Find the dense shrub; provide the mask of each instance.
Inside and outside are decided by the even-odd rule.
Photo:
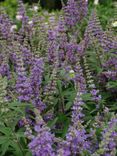
[[[1,9],[0,20],[0,111],[0,155],[3,156],[7,155],[20,156],[106,156],[117,156],[117,96],[117,46],[116,25],[116,21],[108,20],[108,25],[103,29],[97,12],[97,8],[95,5],[91,11],[88,10],[88,2],[83,0],[69,0],[65,6],[63,3],[62,11],[57,13],[40,12],[42,11],[40,6],[34,6],[26,11],[22,0],[18,0],[17,14],[14,21],[9,18],[4,9]]]

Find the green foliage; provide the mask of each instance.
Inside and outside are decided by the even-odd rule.
[[[3,156],[8,155],[23,156],[27,155],[29,156],[31,155],[29,151],[27,149],[27,142],[26,138],[24,134],[24,129],[20,129],[17,127],[19,127],[18,123],[21,119],[21,117],[25,116],[25,108],[28,107],[33,106],[29,104],[21,103],[16,101],[9,103],[9,104],[7,108],[9,109],[9,113],[8,111],[7,114],[0,114],[0,155]],[[5,120],[6,119],[8,120]]]
[[[65,139],[66,134],[71,123],[71,110],[76,96],[77,88],[71,79],[75,79],[75,72],[71,73],[66,73],[65,69],[62,69],[49,64],[46,59],[47,55],[47,43],[48,45],[47,37],[47,33],[43,32],[41,26],[41,22],[37,21],[36,29],[34,31],[32,36],[31,41],[26,38],[27,41],[26,46],[30,42],[31,49],[33,53],[36,57],[43,57],[45,62],[45,69],[42,82],[42,86],[40,88],[40,98],[42,98],[42,101],[46,103],[47,109],[41,113],[42,117],[45,117],[48,112],[52,110],[52,116],[54,113],[54,117],[51,120],[47,121],[47,127],[48,125],[57,138]],[[77,63],[82,64],[83,71],[84,76],[86,80],[86,91],[88,91],[81,96],[85,104],[83,106],[83,113],[85,114],[84,121],[84,126],[89,133],[91,128],[95,130],[95,135],[94,139],[100,141],[102,131],[108,126],[108,122],[117,110],[117,102],[113,99],[117,98],[113,93],[117,88],[117,80],[106,79],[106,83],[101,84],[99,80],[100,76],[105,70],[102,65],[110,58],[114,56],[114,54],[104,53],[101,47],[96,38],[91,36],[93,41],[90,46],[86,51],[87,69],[89,72],[89,81],[86,73],[85,65],[83,61],[83,57],[81,55],[81,60]],[[16,69],[12,69],[12,62],[10,66],[12,73],[11,72],[12,79],[9,80],[5,77],[0,76],[0,133],[0,156],[30,156],[32,155],[28,149],[27,144],[28,144],[28,140],[24,134],[26,128],[20,128],[18,124],[21,119],[26,116],[26,108],[28,108],[34,113],[29,115],[33,122],[35,123],[35,114],[34,109],[32,104],[28,103],[18,102],[15,94],[11,91],[10,95],[12,100],[7,101],[5,99],[9,90],[8,86],[15,86],[16,80],[16,75],[14,71]],[[111,0],[109,0],[108,3],[105,1],[98,6],[97,5],[98,12],[104,28],[110,18],[114,12],[113,5]],[[1,3],[4,8],[5,6],[7,14],[12,18],[15,18],[16,8],[17,5],[15,0],[11,1],[7,0]],[[87,24],[86,18],[81,25],[78,23],[77,28],[80,32],[79,31],[78,43],[81,41]],[[90,91],[95,88],[100,90],[101,99],[98,103],[99,108],[93,99]],[[33,12],[28,9],[28,14],[30,18],[38,16],[38,13]],[[44,22],[48,21],[50,14],[44,16],[44,12],[42,9],[39,14],[45,17]],[[90,80],[95,84],[94,88],[90,88],[88,84]],[[91,1],[89,6],[90,10],[94,7]],[[89,156],[89,153],[84,151],[83,156]],[[62,13],[55,12],[55,17]],[[45,86],[48,86],[46,94],[44,88]],[[30,69],[28,69],[29,75],[30,77]],[[31,127],[32,131],[35,129]],[[73,66],[74,69],[74,65],[70,65]],[[29,8],[29,6],[26,7]]]
[[[5,10],[10,17],[13,18],[15,17],[17,6],[17,1],[15,0],[5,0],[4,2],[0,2],[0,6],[5,8]]]

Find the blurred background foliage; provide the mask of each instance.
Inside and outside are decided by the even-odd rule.
[[[105,27],[109,21],[109,19],[113,18],[115,13],[114,12],[115,8],[114,10],[115,1],[117,4],[116,0],[99,0],[99,4],[100,3],[97,7],[98,11],[98,15],[102,23],[102,26]],[[16,13],[17,9],[17,0],[0,0],[0,7],[4,7],[7,13],[11,18],[15,18]],[[56,10],[60,10],[61,8],[61,0],[40,0],[40,2],[41,5],[44,10],[46,9],[52,12],[54,11],[55,12]],[[39,0],[23,0],[27,9],[29,9],[27,8],[31,6],[29,5],[35,5]],[[91,10],[94,6],[93,4],[94,0],[89,0],[89,8],[90,12]],[[67,1],[67,0],[63,0],[65,4]]]

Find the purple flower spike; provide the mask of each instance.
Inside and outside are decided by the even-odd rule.
[[[117,133],[116,129],[117,125],[117,116],[114,116],[110,119],[112,120],[108,122],[107,127],[103,130],[102,135],[102,139],[99,145],[99,149],[92,155],[95,156],[98,152],[98,155],[110,156],[114,156],[116,155],[117,143]]]
[[[65,22],[67,27],[72,28],[74,26],[84,18],[87,14],[87,1],[83,0],[78,1],[76,0],[68,0],[67,5],[63,7],[64,12],[65,16]]]
[[[81,119],[85,116],[84,115],[82,112],[82,108],[83,110],[82,106],[84,105],[83,99],[82,101],[81,95],[83,94],[82,90],[83,92],[82,88],[80,88],[81,85],[77,85],[79,86],[79,91],[77,92],[77,96],[76,96],[72,110],[72,120],[71,118],[72,123],[69,128],[68,131],[68,133],[66,135],[66,141],[63,141],[62,145],[61,146],[58,151],[58,153],[62,155],[63,153],[67,155],[64,156],[79,155],[81,155],[83,151],[88,151],[90,146],[90,142],[88,140],[88,136],[83,125],[83,120]],[[81,82],[77,81],[78,84]],[[67,153],[66,151],[67,148]]]
[[[51,133],[49,128],[47,127],[42,118],[40,115],[39,111],[37,114],[36,112],[37,117],[36,115],[36,122],[37,122],[34,128],[36,133],[37,133],[37,137],[36,135],[31,141],[28,146],[29,146],[29,148],[32,152],[33,156],[55,156],[55,155],[54,151],[52,147],[54,140],[54,135],[52,134]]]
[[[41,100],[40,97],[40,89],[42,80],[42,76],[44,71],[44,63],[42,58],[34,58],[33,67],[32,67],[30,80],[31,82],[31,86],[33,94],[33,103],[36,107],[37,108],[41,111],[45,109],[46,106],[45,105]]]
[[[16,87],[17,92],[19,101],[24,102],[29,102],[31,98],[32,93],[32,89],[30,85],[29,78],[28,80],[26,76],[18,76],[17,80]]]
[[[57,47],[56,42],[56,34],[53,30],[49,30],[48,33],[48,45],[49,43],[48,52],[48,57],[49,63],[54,64],[56,57],[56,56],[55,52]]]
[[[20,51],[20,44],[16,42],[14,44],[14,48],[16,56],[16,71],[17,75],[16,86],[16,90],[18,97],[19,101],[28,102],[31,100],[32,94],[32,90],[31,86],[30,81],[27,77],[25,67],[24,69],[24,64],[22,54]]]

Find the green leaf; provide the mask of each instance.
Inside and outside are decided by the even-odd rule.
[[[23,137],[25,137],[24,132],[17,132],[16,135],[18,138]]]
[[[0,144],[3,144],[9,140],[9,138],[5,136],[0,136]]]
[[[29,151],[28,151],[25,156],[32,156],[31,152]]]
[[[69,118],[65,117],[67,116],[61,113],[58,115],[58,121],[61,122],[65,121]]]
[[[19,156],[23,156],[23,154],[17,142],[11,141],[10,139],[10,146],[12,147],[15,154],[15,155]]]
[[[0,127],[0,132],[4,134],[5,135],[9,136],[12,135],[12,130],[10,128],[6,127]]]
[[[71,102],[67,102],[65,109],[66,111],[70,109],[70,108],[73,104],[73,102],[69,101]]]
[[[10,145],[10,141],[9,140],[7,141],[3,144],[2,143],[1,150],[2,151],[1,156],[4,156],[6,152],[7,152]]]
[[[108,86],[106,87],[110,89],[111,88],[117,88],[117,81],[109,81],[106,86]]]
[[[62,137],[63,139],[66,135],[69,125],[70,121],[69,123],[69,120],[67,120],[64,125],[64,128],[62,132]]]
[[[90,101],[92,98],[90,93],[85,93],[87,94],[83,94],[82,97],[84,101]]]
[[[58,117],[57,117],[53,120],[48,122],[48,126],[51,128],[55,125],[58,119]]]
[[[59,89],[59,92],[61,95],[62,91],[62,85],[60,80],[58,80],[57,83],[57,85]]]

